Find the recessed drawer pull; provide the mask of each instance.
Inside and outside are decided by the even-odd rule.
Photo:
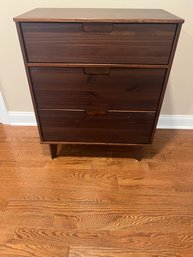
[[[85,32],[93,32],[97,33],[95,32],[104,33],[109,33],[113,31],[113,24],[111,23],[95,23],[90,22],[86,23],[83,23],[82,26],[82,30]]]
[[[88,75],[109,75],[110,73],[110,68],[108,67],[87,67],[83,68],[85,74]]]

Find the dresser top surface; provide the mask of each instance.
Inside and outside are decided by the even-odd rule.
[[[144,23],[183,23],[184,20],[164,10],[160,9],[100,9],[78,8],[37,8],[32,10],[14,18],[14,21],[21,22],[111,22]]]

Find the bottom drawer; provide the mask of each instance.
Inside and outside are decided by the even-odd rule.
[[[43,141],[48,142],[54,141],[59,142],[78,142],[109,143],[146,144],[150,143],[150,139],[155,117],[155,112],[119,112],[109,111],[105,113],[98,115],[89,114],[82,110],[78,111],[66,110],[39,110],[40,123],[41,123]]]

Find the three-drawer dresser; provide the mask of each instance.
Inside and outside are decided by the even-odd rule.
[[[182,24],[184,20],[163,10],[148,9],[68,9],[38,8],[14,18],[17,28],[25,65],[38,126],[41,142],[49,144],[52,158],[57,157],[57,144],[98,144],[131,145],[138,146],[152,143],[164,95]]]

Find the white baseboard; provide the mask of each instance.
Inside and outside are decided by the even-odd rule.
[[[164,129],[193,129],[193,115],[160,115],[158,123],[157,128]]]
[[[37,125],[35,116],[34,112],[8,112],[8,114],[10,122],[11,125],[28,126],[35,126]]]
[[[160,117],[158,123],[157,128],[164,129],[193,129],[193,115],[160,115]],[[37,125],[35,117],[35,114],[32,112],[8,112],[8,114],[11,126],[12,125],[29,126],[33,126]]]

